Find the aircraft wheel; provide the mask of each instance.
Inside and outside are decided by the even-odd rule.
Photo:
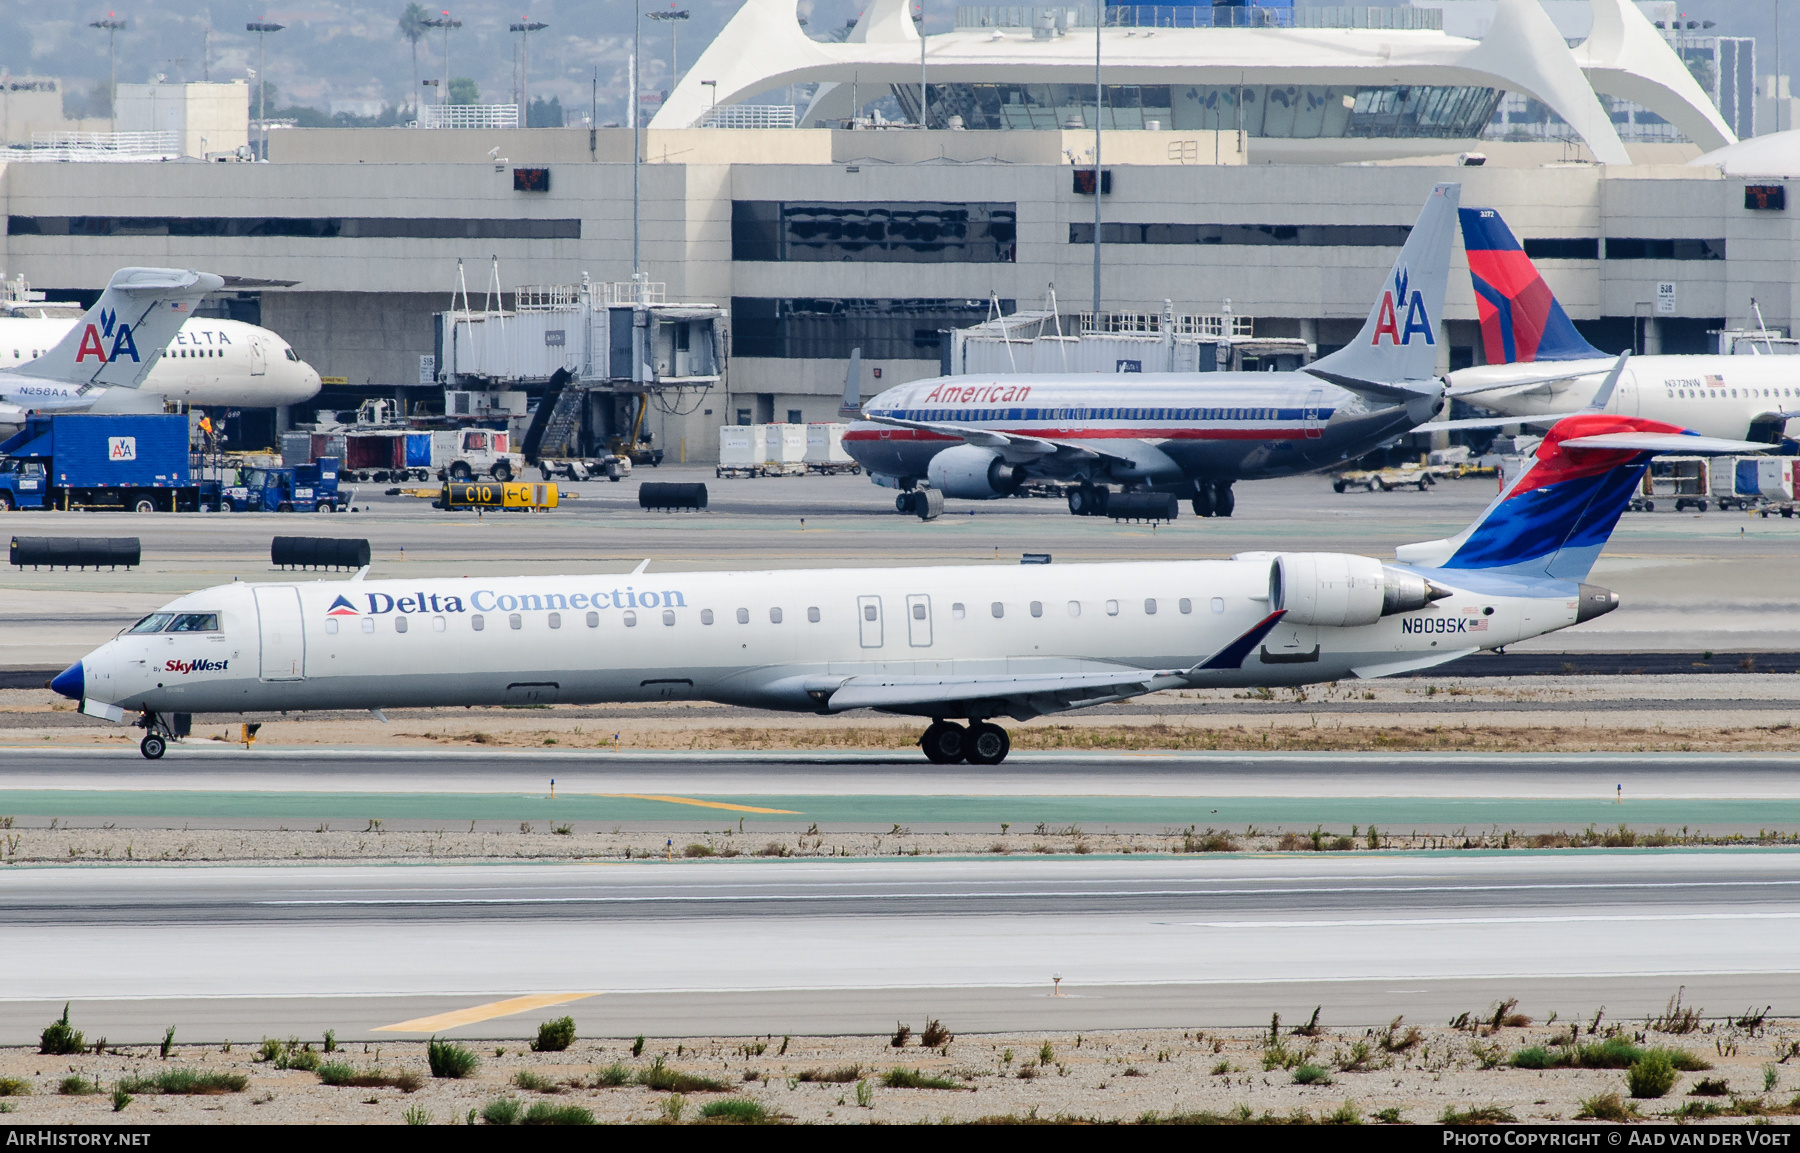
[[[1231,485],[1227,481],[1217,485],[1215,500],[1215,516],[1230,518],[1235,508],[1235,496]]]
[[[928,760],[935,764],[953,764],[965,759],[968,741],[968,732],[960,725],[944,721],[935,721],[920,738],[920,745]]]
[[[1087,502],[1083,488],[1077,487],[1069,490],[1067,497],[1068,509],[1071,515],[1079,516],[1084,515]]]
[[[1003,761],[1010,751],[1010,737],[1004,729],[994,724],[983,722],[972,727],[967,742],[966,759],[968,763],[978,765],[995,765]]]
[[[902,515],[912,514],[913,509],[913,500],[914,494],[910,492],[901,492],[896,497],[895,502],[896,512]]]
[[[1199,482],[1196,486],[1192,506],[1195,515],[1205,518],[1214,517],[1217,507],[1217,489],[1211,482]]]
[[[157,734],[147,734],[140,742],[140,753],[147,759],[154,760],[162,758],[166,750],[166,743],[164,738]]]

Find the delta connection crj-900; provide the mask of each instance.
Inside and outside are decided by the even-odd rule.
[[[1739,452],[1751,447],[1640,419],[1589,413],[1564,420],[1476,522],[1455,538],[1401,547],[1396,563],[1343,554],[1253,553],[1227,560],[646,575],[373,581],[231,584],[192,593],[149,615],[51,682],[90,714],[144,727],[143,754],[163,756],[176,714],[692,699],[825,715],[863,708],[931,718],[920,744],[930,761],[998,764],[1011,742],[992,717],[1023,719],[1171,688],[1288,685],[1410,672],[1582,622],[1616,607],[1615,594],[1582,582],[1656,452]]]

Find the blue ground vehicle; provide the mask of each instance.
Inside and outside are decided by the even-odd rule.
[[[188,417],[179,415],[60,415],[28,417],[21,431],[0,445],[0,510],[32,508],[151,511],[195,511],[219,507],[219,482],[202,479],[190,446]]]
[[[338,486],[339,460],[331,457],[321,457],[312,464],[277,468],[247,468],[240,471],[239,483],[223,489],[223,509],[236,512],[270,511],[281,512],[333,512],[343,507]]]

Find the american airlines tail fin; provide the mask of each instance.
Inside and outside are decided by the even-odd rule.
[[[1448,279],[1461,184],[1443,183],[1433,188],[1359,335],[1348,345],[1312,364],[1307,371],[1359,394],[1390,403],[1402,402],[1421,394],[1418,385],[1429,381],[1432,396],[1437,396],[1438,331]],[[1413,381],[1414,388],[1394,387]]]
[[[1604,358],[1607,354],[1593,347],[1577,330],[1497,211],[1489,208],[1461,208],[1459,213],[1467,258],[1476,298],[1486,360],[1489,365]]]
[[[846,377],[845,389],[838,414],[841,420],[862,420],[862,411],[860,394],[861,374],[861,348],[852,349]]]
[[[203,297],[224,287],[221,276],[188,270],[156,268],[124,268],[116,272],[98,301],[55,347],[14,370],[20,374],[77,384],[137,388]]]
[[[1751,452],[1768,446],[1699,436],[1680,427],[1646,419],[1584,412],[1564,418],[1549,430],[1534,456],[1469,528],[1451,539],[1400,546],[1395,555],[1400,562],[1428,568],[1483,570],[1519,576],[1584,581],[1630,500],[1652,458],[1661,453],[1692,455]]]

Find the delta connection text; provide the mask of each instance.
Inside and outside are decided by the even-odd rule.
[[[1636,1147],[1792,1148],[1789,1133],[1745,1126],[1741,1129],[1709,1130],[1594,1130],[1571,1131],[1532,1129],[1528,1128],[1496,1131],[1474,1131],[1446,1128],[1442,1135],[1443,1146],[1462,1148],[1484,1147],[1559,1148]]]
[[[595,609],[687,608],[684,594],[678,590],[637,590],[632,585],[608,591],[511,594],[482,589],[469,594],[467,606],[461,596],[423,592],[407,595],[370,592],[362,595],[367,607],[361,609],[343,595],[337,597],[326,615],[383,615],[387,614],[540,611]]]

